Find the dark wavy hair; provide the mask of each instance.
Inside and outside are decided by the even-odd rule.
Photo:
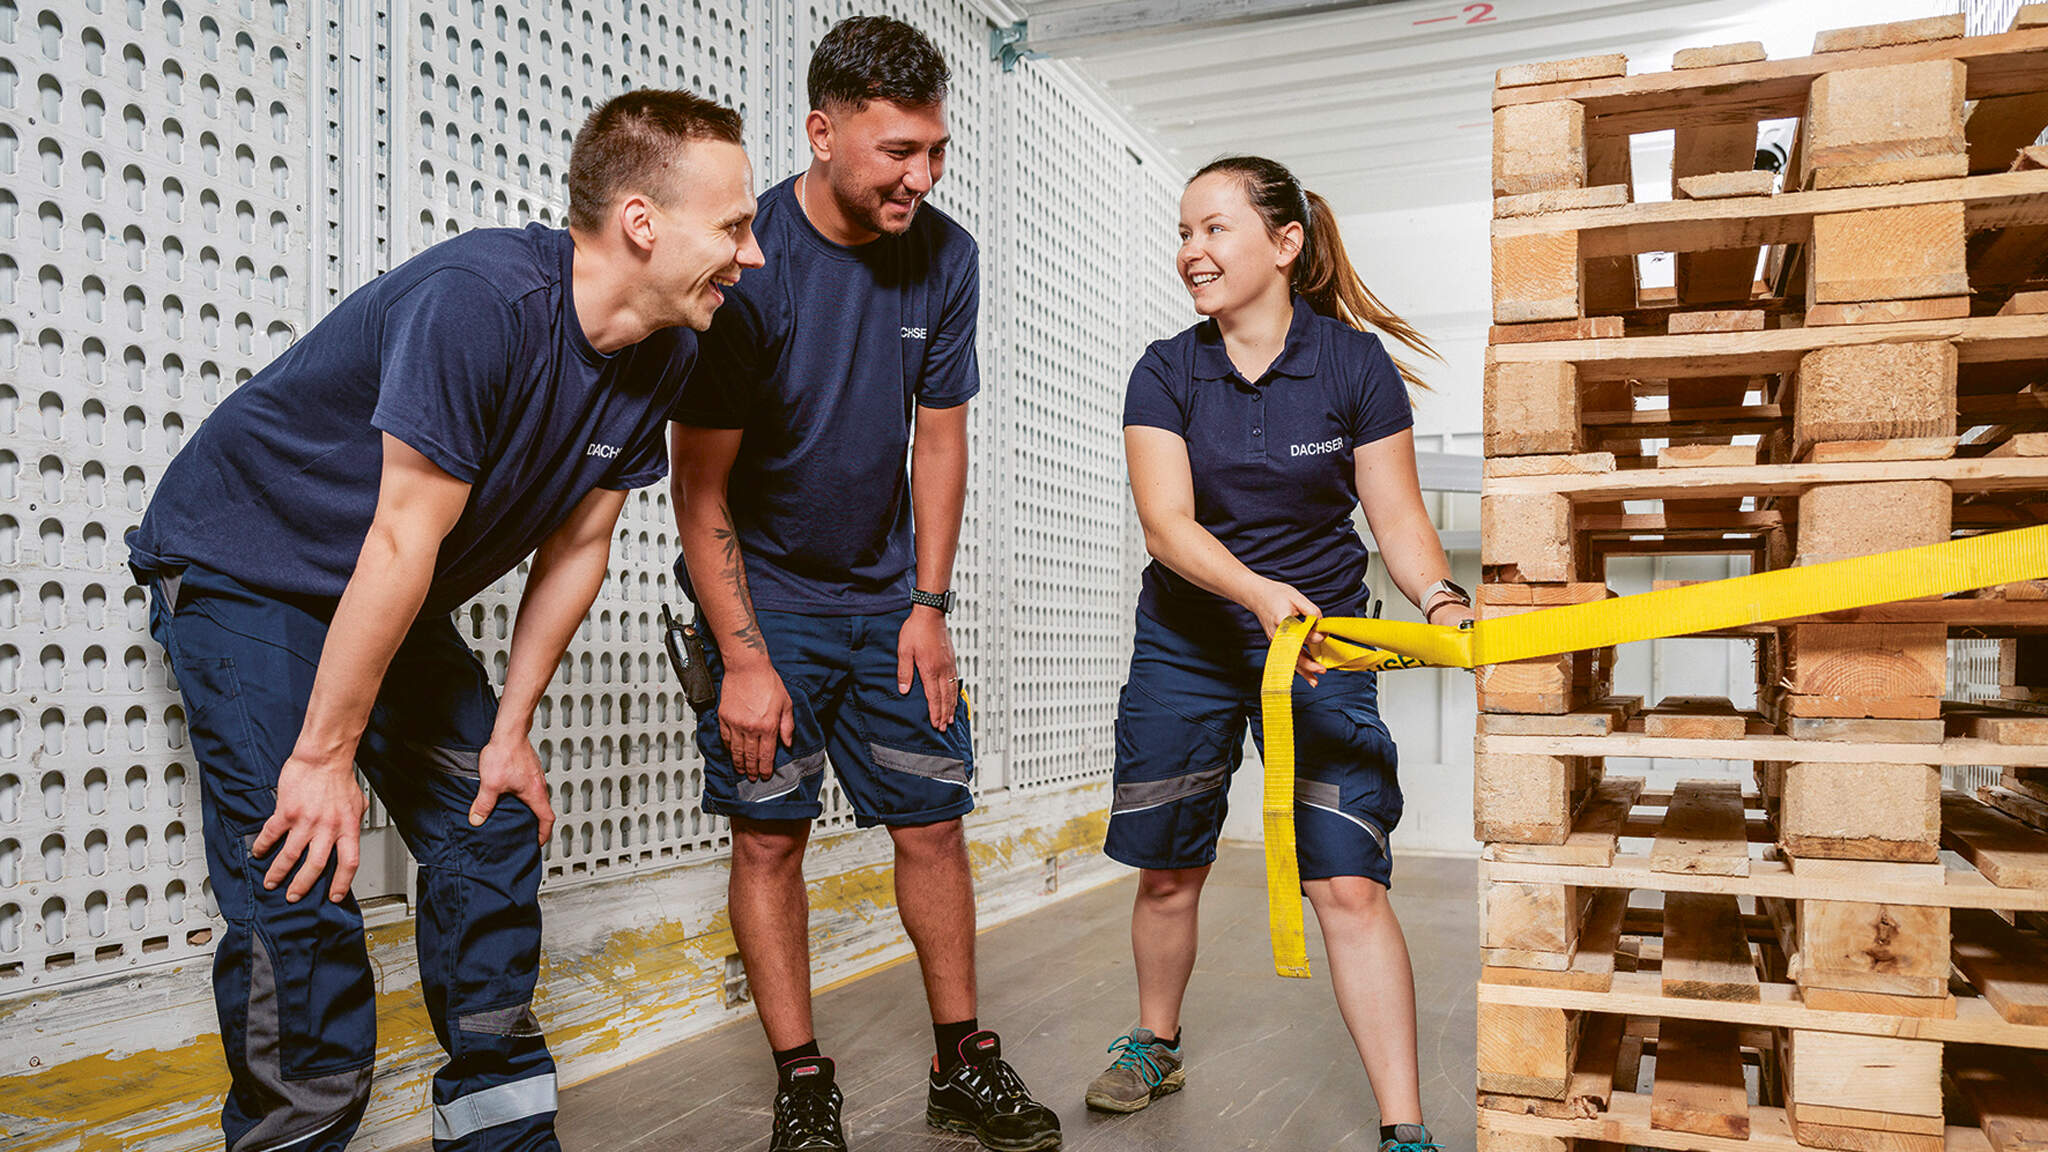
[[[937,104],[947,97],[951,69],[928,36],[906,23],[887,16],[855,16],[835,24],[820,41],[808,68],[807,85],[810,107],[819,111],[835,105],[857,112],[876,99],[914,107]]]
[[[743,122],[737,112],[685,90],[639,89],[613,97],[590,114],[573,141],[568,173],[570,227],[589,232],[601,226],[607,210],[622,195],[635,191],[665,203],[677,193],[674,170],[681,146],[697,140],[713,140],[742,145]]]
[[[1276,234],[1290,222],[1302,225],[1304,244],[1291,269],[1291,286],[1317,313],[1338,319],[1356,329],[1378,328],[1419,354],[1441,361],[1441,357],[1419,331],[1384,305],[1364,283],[1347,256],[1332,207],[1319,195],[1306,189],[1288,168],[1273,160],[1255,156],[1227,156],[1211,162],[1192,176],[1188,183],[1214,172],[1237,178],[1270,234]],[[1429,388],[1412,365],[1395,359],[1405,381],[1414,387]]]

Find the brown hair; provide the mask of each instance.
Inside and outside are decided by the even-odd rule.
[[[573,142],[568,173],[570,227],[585,231],[598,230],[608,209],[620,196],[634,191],[663,202],[678,193],[673,169],[679,147],[697,140],[713,140],[742,145],[742,120],[737,112],[685,90],[641,89],[617,95],[596,109],[585,121]]]
[[[1364,283],[1346,254],[1333,209],[1320,195],[1306,190],[1286,166],[1261,156],[1228,156],[1209,163],[1192,176],[1188,183],[1214,172],[1236,177],[1270,233],[1278,233],[1287,223],[1299,223],[1303,230],[1303,248],[1292,267],[1291,288],[1307,300],[1314,312],[1340,320],[1355,329],[1378,328],[1421,355],[1442,360],[1426,338],[1409,323],[1386,307]],[[1412,365],[1396,358],[1395,363],[1408,385],[1429,388]]]

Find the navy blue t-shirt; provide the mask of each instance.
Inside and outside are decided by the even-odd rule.
[[[819,234],[797,203],[792,177],[760,196],[755,231],[768,263],[744,275],[717,312],[673,418],[687,426],[745,430],[729,481],[729,500],[756,609],[823,615],[873,614],[905,607],[914,577],[915,559],[906,464],[914,407],[954,408],[977,394],[980,382],[975,346],[979,297],[977,246],[966,230],[927,202],[905,234],[845,248]],[[687,590],[689,581],[680,558],[675,566]]]
[[[696,333],[671,327],[606,357],[590,345],[576,314],[571,292],[573,243],[568,232],[537,226],[469,232],[434,246],[351,294],[298,342],[221,403],[163,473],[140,526],[128,535],[131,564],[145,576],[197,564],[278,596],[334,599],[343,594],[375,512],[383,454],[380,434],[387,431],[472,488],[468,506],[443,541],[423,615],[448,612],[516,566],[595,488],[625,490],[653,483],[667,472],[663,427],[696,351]]]
[[[1352,522],[1358,500],[1353,450],[1413,426],[1404,380],[1378,338],[1316,313],[1298,296],[1283,350],[1259,381],[1247,383],[1232,364],[1212,319],[1149,346],[1131,374],[1123,424],[1166,429],[1187,441],[1197,521],[1253,572],[1293,586],[1329,616],[1358,614],[1369,555]],[[1234,629],[1246,643],[1262,642],[1263,630],[1249,610],[1199,587],[1154,559],[1144,572],[1139,611],[1185,634]]]

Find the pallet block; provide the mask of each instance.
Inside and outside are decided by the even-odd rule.
[[[1837,176],[1828,186],[1890,182],[1878,177],[1881,165],[1933,160],[1948,166],[1928,169],[1916,180],[1964,174],[1967,169],[1963,114],[1966,67],[1958,60],[1933,60],[1874,67],[1850,68],[1821,75],[1812,84],[1800,147],[1800,184],[1811,188],[1821,170],[1836,170]]]
[[[1481,881],[1481,946],[1486,965],[1562,972],[1571,966],[1578,944],[1584,902],[1591,894],[1568,885],[1489,881]]]
[[[1512,105],[1494,112],[1493,193],[1500,196],[1585,188],[1587,181],[1585,146],[1585,119],[1583,106],[1573,101]]]
[[[1520,236],[1498,237],[1493,240],[1492,278],[1494,299],[1493,320],[1498,324],[1567,320],[1582,316],[1577,233],[1566,232]]]
[[[1970,291],[1964,207],[1959,201],[1815,216],[1807,259],[1808,278],[1806,298],[1809,304],[1832,304],[1965,295]]]
[[[1483,753],[1474,756],[1475,838],[1485,842],[1556,845],[1565,843],[1571,832],[1580,767],[1578,758]]]
[[[1480,1092],[1561,1100],[1567,1091],[1580,1033],[1580,1014],[1557,1009],[1480,1003],[1477,1016],[1477,1081]]]
[[[1800,493],[1797,504],[1796,563],[1806,565],[1943,542],[1950,539],[1954,496],[1948,483],[1931,481],[1815,486]]]
[[[1492,495],[1481,494],[1481,527],[1482,563],[1490,570],[1512,570],[1510,583],[1567,583],[1576,577],[1576,553],[1571,525],[1571,501],[1561,494]]]
[[[1937,860],[1940,831],[1940,767],[1933,765],[1883,763],[1787,762],[1783,768],[1778,819],[1780,844],[1790,856],[1813,859],[1930,862]]]
[[[1947,627],[1941,624],[1858,624],[1797,624],[1783,627],[1783,690],[1776,703],[1780,718],[1821,718],[1936,719],[1947,682]]]
[[[1955,435],[1957,352],[1952,342],[1935,341],[1828,347],[1809,352],[1801,358],[1794,383],[1793,436],[1799,456],[1816,442]]]
[[[1491,457],[1572,453],[1580,450],[1583,442],[1576,368],[1568,362],[1534,363],[1497,363],[1489,353],[1483,392],[1485,454]]]
[[[1946,994],[1950,963],[1950,910],[1946,908],[1810,900],[1799,903],[1796,913],[1797,972],[1795,981],[1811,1003],[1819,990],[1882,994],[1887,996],[1937,998]]]

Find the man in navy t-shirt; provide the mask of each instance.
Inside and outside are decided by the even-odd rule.
[[[368,1102],[375,1045],[374,983],[352,884],[365,801],[354,771],[367,775],[420,864],[419,960],[427,1007],[448,1059],[433,1080],[436,1149],[554,1149],[555,1073],[531,1003],[539,963],[541,850],[554,819],[541,766],[528,738],[534,708],[604,579],[612,533],[628,491],[665,474],[661,432],[711,317],[743,270],[761,266],[739,116],[687,92],[648,90],[618,96],[588,118],[571,150],[569,229],[480,230],[445,241],[364,286],[214,411],[167,470],[129,544],[131,568],[152,593],[151,626],[178,678],[202,775],[209,876],[226,925],[213,975],[231,1084],[221,1116],[229,1149],[341,1150]],[[447,613],[533,555],[513,636],[502,702]]]
[[[674,418],[675,500],[683,552],[678,567],[716,644],[717,704],[699,715],[698,740],[707,762],[704,808],[732,818],[731,914],[734,934],[779,1071],[771,1150],[845,1149],[833,1063],[820,1054],[811,1019],[803,854],[829,758],[861,826],[887,825],[895,843],[897,905],[924,972],[937,1049],[928,1080],[928,1119],[1012,1152],[1058,1146],[1058,1119],[1030,1096],[976,1016],[973,891],[960,816],[971,809],[972,745],[946,622],[967,477],[967,402],[977,391],[978,255],[972,236],[923,200],[941,174],[948,137],[944,107],[949,68],[925,35],[894,19],[861,16],[838,24],[821,41],[809,69],[808,170],[762,195],[758,226],[768,266],[742,283],[709,331]]]

